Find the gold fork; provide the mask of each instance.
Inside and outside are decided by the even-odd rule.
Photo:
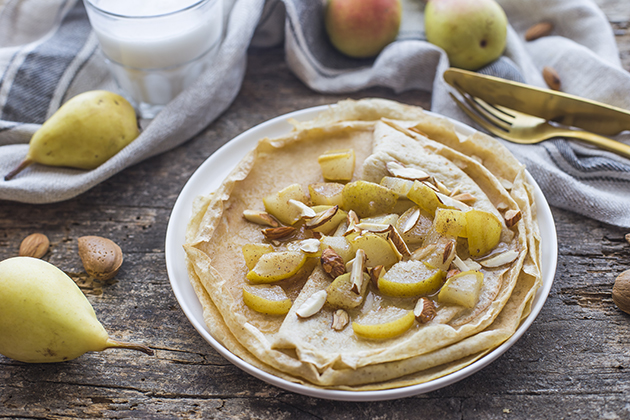
[[[500,106],[489,104],[478,98],[471,97],[456,87],[468,106],[460,101],[456,96],[449,92],[454,101],[467,115],[485,129],[497,136],[512,142],[523,144],[534,144],[551,138],[560,137],[574,138],[618,154],[630,158],[630,146],[625,144],[587,131],[568,129],[555,126],[543,119]]]

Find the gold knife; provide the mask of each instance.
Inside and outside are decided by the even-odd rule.
[[[500,78],[454,68],[450,68],[444,72],[443,77],[448,84],[489,103],[499,105],[564,125],[574,127],[606,135],[614,135],[625,130],[630,130],[630,111],[595,101],[556,91],[534,87],[529,85]]]

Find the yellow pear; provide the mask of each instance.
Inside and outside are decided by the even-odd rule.
[[[116,154],[139,135],[139,130],[135,111],[131,104],[121,96],[108,91],[97,90],[82,93],[72,98],[64,104],[35,132],[30,141],[27,156],[18,167],[5,176],[5,180],[9,180],[33,162],[45,165],[70,167],[82,169],[94,169]]]
[[[144,345],[117,341],[110,338],[102,325],[98,320],[92,307],[80,288],[62,271],[48,262],[30,257],[14,257],[0,262],[0,354],[19,361],[30,363],[59,362],[74,359],[89,351],[100,351],[110,348],[125,348],[142,351],[152,356],[153,351]]]

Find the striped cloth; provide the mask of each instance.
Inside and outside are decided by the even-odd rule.
[[[204,73],[196,84],[176,98],[152,121],[145,121],[143,133],[124,150],[94,171],[82,171],[33,165],[13,180],[6,182],[0,178],[0,199],[39,203],[58,201],[71,198],[133,164],[179,145],[203,129],[227,108],[240,88],[246,63],[246,51],[249,46],[265,47],[284,42],[287,63],[298,78],[315,91],[329,93],[348,93],[374,86],[384,86],[399,92],[416,89],[432,92],[432,111],[472,124],[450,99],[447,86],[440,74],[450,66],[443,51],[425,41],[423,23],[423,1],[403,0],[404,15],[398,39],[373,59],[350,59],[335,51],[327,40],[322,24],[324,2],[296,0],[225,0],[227,25],[216,66]],[[31,135],[64,101],[82,91],[99,88],[116,90],[99,54],[81,0],[6,0],[0,10],[0,173],[6,173],[23,159]],[[553,66],[561,75],[563,91],[630,110],[630,74],[622,68],[612,29],[604,15],[591,0],[498,0],[509,18],[508,43],[504,58],[481,71],[543,87],[541,68]],[[614,225],[630,227],[630,161],[608,152],[596,150],[562,138],[534,146],[505,144],[527,167],[540,186],[550,204]],[[543,20],[553,21],[555,27],[553,35],[527,43],[522,39],[526,28]],[[630,144],[630,135],[625,131],[615,139]]]

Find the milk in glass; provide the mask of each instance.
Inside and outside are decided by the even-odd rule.
[[[84,0],[92,26],[115,79],[125,94],[140,110],[144,117],[152,117],[156,112],[197,79],[218,47],[222,34],[222,0]]]

